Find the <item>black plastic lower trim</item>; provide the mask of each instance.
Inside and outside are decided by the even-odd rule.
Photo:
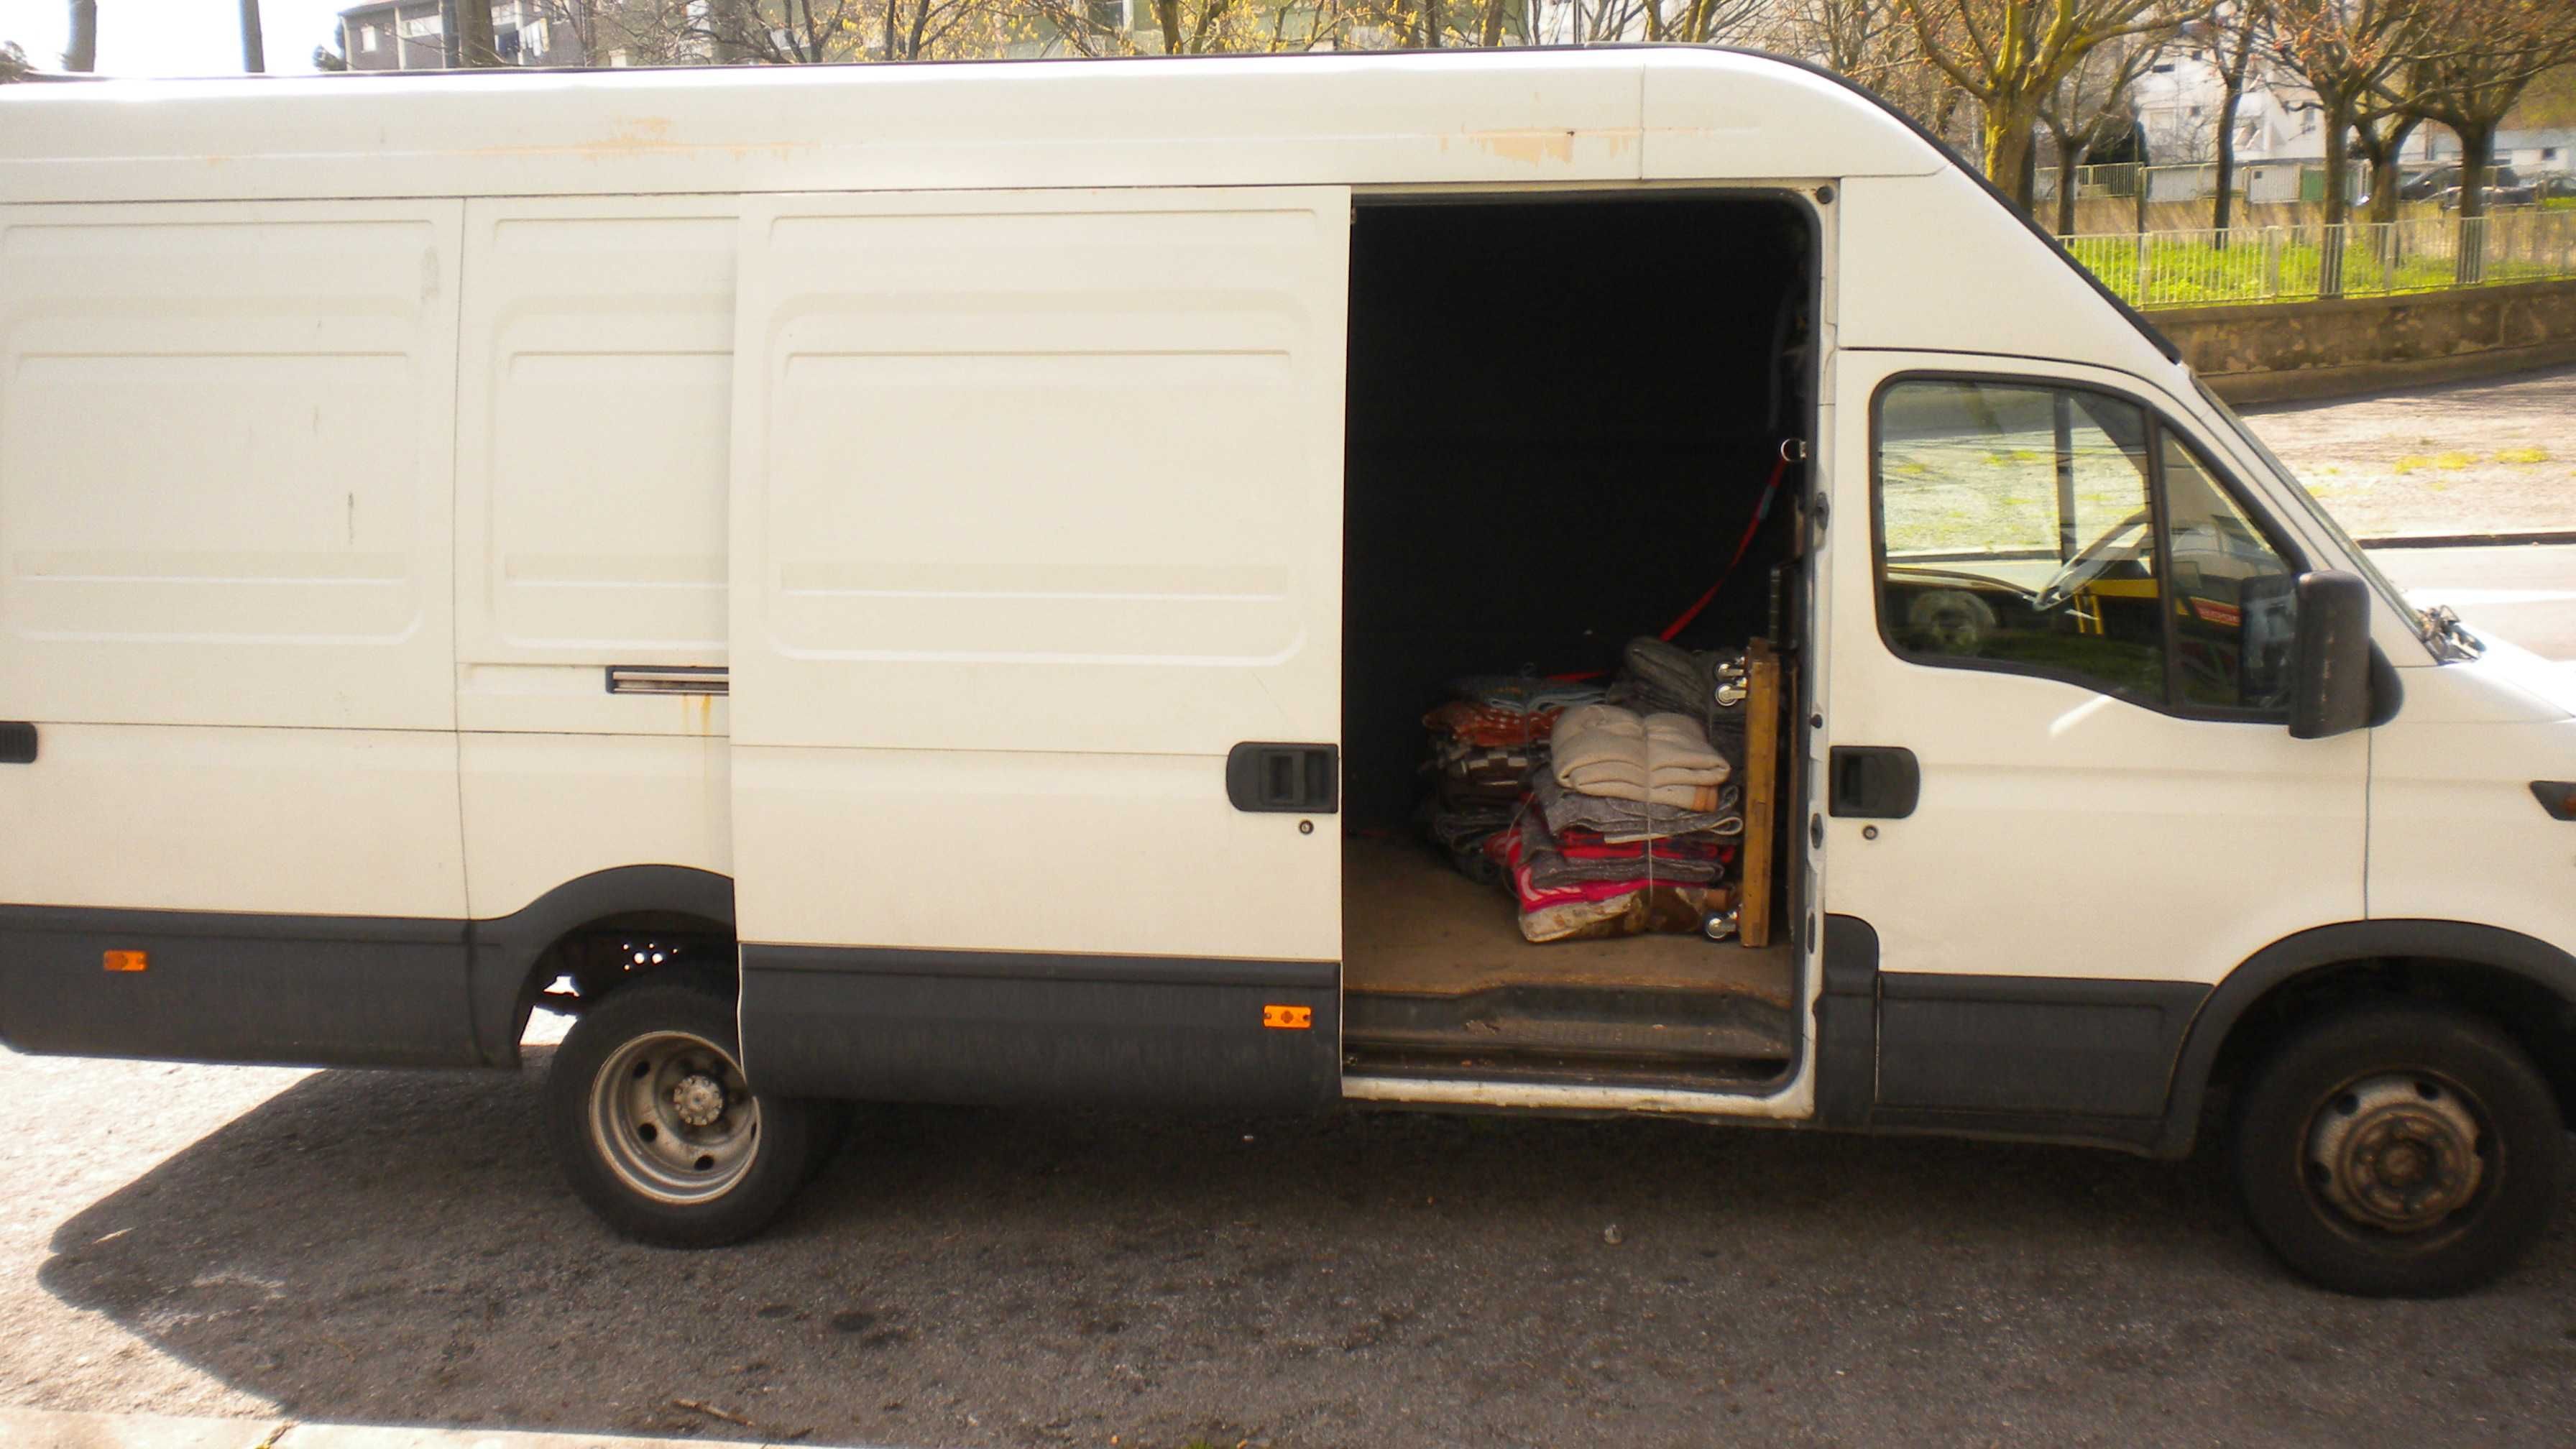
[[[1865,1125],[1876,1094],[1878,1021],[1879,943],[1876,931],[1867,921],[1855,916],[1828,914],[1823,921],[1822,990],[1816,1005],[1816,1113],[1819,1124],[1840,1129]]]
[[[2188,982],[1881,973],[1876,1097],[1878,1108],[2007,1114],[2046,1119],[2159,1118],[2164,1110],[2176,1059],[2195,1012],[2210,992],[2207,986]]]
[[[300,1065],[459,1066],[480,1064],[467,1002],[467,925],[464,921],[0,905],[0,1040],[20,1052]],[[103,970],[103,953],[144,951],[148,964],[140,971]]]
[[[801,1096],[985,1104],[1103,1105],[1278,1110],[1319,1107],[1339,1096],[1338,964],[1330,961],[1239,960],[749,945],[742,947],[741,1025],[746,1071],[763,1090]],[[1294,1027],[1264,1025],[1280,1019],[1304,1022]]]

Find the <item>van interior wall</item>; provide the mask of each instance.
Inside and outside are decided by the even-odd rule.
[[[1401,826],[1420,795],[1421,717],[1460,674],[1610,670],[1628,638],[1661,631],[1718,579],[1756,510],[1783,437],[1803,434],[1812,241],[1805,216],[1780,197],[1706,197],[1362,206],[1352,234],[1346,458],[1344,809],[1353,829]],[[1782,497],[1727,587],[1676,641],[1691,648],[1731,647],[1765,627],[1771,566],[1786,550],[1791,509]]]

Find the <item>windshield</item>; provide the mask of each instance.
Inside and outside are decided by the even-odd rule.
[[[2322,505],[2317,502],[2294,471],[2268,447],[2251,427],[2197,376],[2193,383],[2206,402],[2233,428],[2236,433],[2281,479],[2293,485],[2289,490],[2310,519],[2342,549],[2352,568],[2379,594],[2402,612],[2421,636],[2431,628],[2430,623]]]

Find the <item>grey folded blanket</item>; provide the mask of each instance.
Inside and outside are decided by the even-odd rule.
[[[1595,831],[1611,842],[1622,844],[1702,831],[1724,836],[1740,836],[1744,830],[1736,785],[1717,786],[1719,810],[1699,811],[1580,793],[1560,785],[1551,772],[1543,768],[1533,772],[1532,788],[1537,804],[1552,832],[1578,827]]]
[[[1714,703],[1718,668],[1738,656],[1718,651],[1689,651],[1649,635],[1631,640],[1624,650],[1622,667],[1606,692],[1605,700],[1643,714],[1665,712],[1682,714],[1700,723],[1711,743],[1722,753],[1740,761],[1744,736],[1741,703],[1723,708]]]

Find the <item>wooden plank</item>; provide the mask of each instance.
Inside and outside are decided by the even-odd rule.
[[[1781,702],[1773,717],[1783,725],[1780,754],[1786,757],[1786,780],[1778,792],[1776,810],[1794,814],[1804,808],[1806,784],[1804,774],[1806,763],[1804,739],[1793,712],[1800,707],[1801,696],[1797,665],[1785,662],[1780,669]],[[1799,855],[1793,847],[1777,870],[1785,876],[1785,891],[1781,894],[1786,920],[1794,923],[1814,904],[1803,899],[1801,893],[1810,877],[1797,865]]]
[[[1767,639],[1750,640],[1747,651],[1746,750],[1743,802],[1745,822],[1741,866],[1742,900],[1738,909],[1738,941],[1747,948],[1768,947],[1771,939],[1779,723],[1782,704],[1782,667]]]

